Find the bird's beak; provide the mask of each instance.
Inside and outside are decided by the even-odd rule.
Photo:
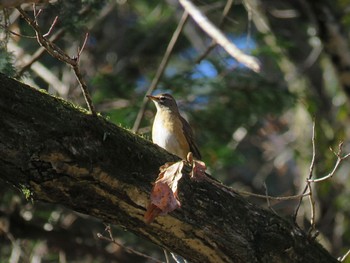
[[[158,97],[150,95],[147,95],[145,96],[154,101],[156,101],[158,100]]]

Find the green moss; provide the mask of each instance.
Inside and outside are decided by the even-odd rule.
[[[24,195],[27,200],[33,200],[32,196],[32,192],[31,191],[27,186],[23,185],[21,185],[21,189],[20,189]]]
[[[47,90],[43,89],[38,89],[38,91],[47,95],[52,95],[50,94],[49,94]]]

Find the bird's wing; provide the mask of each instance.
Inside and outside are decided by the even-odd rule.
[[[192,153],[195,159],[199,160],[201,159],[201,155],[197,146],[194,139],[194,135],[192,130],[190,126],[186,120],[181,116],[180,117],[182,124],[183,132],[188,136],[185,136],[189,145],[190,150]]]

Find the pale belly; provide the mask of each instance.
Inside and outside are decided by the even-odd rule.
[[[177,129],[182,129],[182,127],[169,127],[165,128],[163,124],[156,118],[153,125],[152,132],[152,141],[169,152],[178,156],[183,159],[185,159],[189,150],[190,149],[184,149],[184,146],[181,146],[179,142],[179,138],[178,138],[173,134],[175,134],[174,129],[179,128]]]

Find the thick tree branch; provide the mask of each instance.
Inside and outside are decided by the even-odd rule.
[[[317,262],[338,262],[314,240],[308,239],[306,234],[296,226],[274,214],[251,204],[234,192],[226,191],[209,182],[194,182],[185,176],[179,184],[179,197],[182,204],[181,208],[166,216],[159,217],[150,225],[144,224],[143,217],[148,203],[150,191],[160,165],[167,161],[174,161],[176,158],[148,141],[110,123],[102,118],[89,115],[67,102],[36,90],[0,74],[0,179],[7,181],[28,194],[29,190],[33,199],[53,203],[59,203],[74,210],[94,216],[111,223],[121,225],[133,232],[148,239],[157,244],[186,258],[192,262]]]

